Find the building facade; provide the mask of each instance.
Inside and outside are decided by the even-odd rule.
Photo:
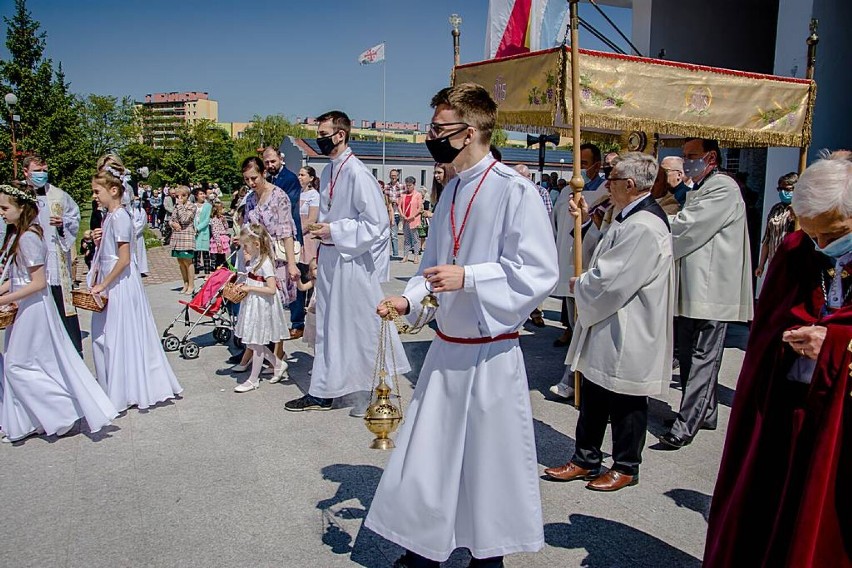
[[[186,123],[191,124],[200,120],[209,120],[218,123],[218,102],[209,98],[208,92],[170,92],[162,93],[146,94],[144,102],[137,103],[143,127],[143,137],[155,148],[166,148],[176,137],[176,131],[179,125]]]
[[[421,143],[388,142],[383,146],[381,142],[351,140],[350,145],[355,155],[363,161],[377,179],[387,181],[391,169],[400,170],[400,179],[410,176],[414,177],[418,186],[431,188],[433,179],[435,162],[425,145]],[[279,149],[284,158],[285,166],[296,174],[301,166],[309,165],[313,167],[319,175],[329,162],[329,158],[320,153],[315,140],[289,137],[284,140]],[[501,148],[503,162],[510,166],[521,164],[527,165],[532,173],[534,182],[542,179],[538,170],[538,149]],[[570,178],[573,159],[572,151],[547,149],[544,173],[556,172],[560,178]]]

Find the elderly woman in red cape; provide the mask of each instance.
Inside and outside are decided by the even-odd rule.
[[[807,168],[797,185],[792,204],[803,228],[785,239],[770,266],[755,317],[733,407],[723,457],[711,507],[704,563],[705,568],[736,566],[852,567],[852,379],[852,244],[852,152],[835,152]]]

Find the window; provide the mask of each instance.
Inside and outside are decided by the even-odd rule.
[[[425,186],[426,184],[426,170],[421,170],[421,177],[420,184],[421,186]]]
[[[373,168],[372,171],[373,176],[378,179],[378,170],[377,168]]]

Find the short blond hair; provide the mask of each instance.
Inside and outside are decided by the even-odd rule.
[[[434,95],[431,101],[431,107],[436,108],[442,104],[448,106],[458,114],[461,120],[480,131],[482,143],[490,143],[493,131],[496,125],[497,111],[497,105],[486,89],[475,83],[463,83],[455,86],[444,88]]]

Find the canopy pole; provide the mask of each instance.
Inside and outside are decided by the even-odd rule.
[[[820,38],[817,34],[818,20],[812,17],[810,24],[810,34],[806,41],[808,46],[807,55],[807,59],[806,78],[811,81],[814,79],[816,58],[816,48]],[[799,175],[803,173],[807,165],[807,156],[809,145],[804,145],[800,148],[799,163]]]
[[[578,13],[578,6],[579,0],[569,0],[570,20],[571,77],[572,85],[571,89],[572,99],[573,159],[573,171],[570,183],[572,189],[574,202],[579,208],[584,182],[580,172],[581,162],[580,101],[578,35],[579,18]],[[582,272],[583,263],[582,238],[582,216],[576,216],[574,226],[574,276],[579,277]],[[581,379],[579,371],[574,372],[574,404],[577,409],[580,405],[580,393]],[[575,301],[575,323],[577,313]]]

